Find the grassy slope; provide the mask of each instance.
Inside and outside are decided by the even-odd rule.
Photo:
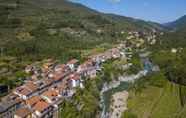
[[[180,118],[184,117],[185,112],[185,108],[181,107],[180,103],[178,88],[179,88],[178,85],[173,84],[166,80],[160,81],[159,80],[160,79],[164,79],[162,75],[157,75],[159,76],[152,77],[150,81],[157,81],[156,80],[156,78],[159,82],[154,85],[150,82],[147,85],[145,81],[144,84],[146,84],[144,89],[143,89],[139,92],[136,93],[134,90],[131,90],[129,94],[130,94],[128,102],[128,105],[129,111],[138,116],[138,118]],[[157,85],[160,83],[164,83],[160,85],[162,86]]]

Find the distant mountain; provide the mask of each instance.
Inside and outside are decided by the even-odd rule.
[[[185,41],[186,37],[186,15],[185,15],[173,22],[171,22],[163,24],[164,27],[167,27],[168,31],[169,32],[165,32],[164,35],[163,35],[159,37],[161,46],[158,43],[156,44],[161,47],[158,48],[162,49],[181,48],[179,47],[186,48],[186,39]],[[157,49],[157,48],[153,48],[156,49]]]
[[[96,29],[101,28],[107,30],[108,30],[108,27],[117,31],[122,29],[125,30],[147,30],[158,27],[155,27],[150,23],[140,20],[122,16],[120,16],[112,14],[104,14],[91,9],[84,6],[80,4],[76,3],[69,2],[64,0],[1,0],[0,5],[4,5],[4,8],[0,7],[1,9],[0,14],[1,19],[0,20],[0,25],[6,27],[10,28],[14,27],[14,28],[19,26],[23,27],[27,29],[31,29],[28,27],[36,28],[39,24],[43,24],[51,28],[58,27],[62,28],[67,27],[75,27],[81,29]],[[6,16],[10,16],[9,17],[8,19],[7,21]],[[20,25],[24,24],[24,26]],[[118,28],[113,28],[116,27]]]
[[[183,16],[175,21],[167,23],[166,23],[163,25],[174,30],[176,30],[186,27],[186,15]]]
[[[139,27],[139,30],[145,29],[150,30],[154,29],[159,30],[167,30],[165,29],[167,28],[162,25],[161,24],[149,21],[145,21],[140,19],[137,19],[129,17],[123,16],[112,14],[106,14],[107,16],[115,21],[119,22],[123,24],[130,24],[135,25],[138,30]]]

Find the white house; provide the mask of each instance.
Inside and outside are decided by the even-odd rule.
[[[78,73],[74,73],[69,76],[70,85],[72,88],[79,87],[80,87],[81,82],[81,78],[79,74]]]

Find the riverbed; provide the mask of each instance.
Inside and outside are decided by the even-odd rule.
[[[121,118],[123,111],[124,113],[127,109],[127,101],[129,94],[125,89],[124,91],[118,92],[116,92],[116,93],[112,95],[112,98],[110,107],[109,111],[110,115],[109,113],[110,118]]]
[[[110,100],[112,99],[110,99],[114,93],[121,92],[125,90],[128,90],[129,86],[129,83],[125,82],[121,82],[119,86],[108,91],[103,93],[103,101],[105,114],[103,118],[107,118],[108,116],[109,109],[111,101],[110,103]]]

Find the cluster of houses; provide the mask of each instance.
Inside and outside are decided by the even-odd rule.
[[[91,79],[95,78],[98,71],[101,71],[101,63],[102,63],[110,59],[115,59],[120,58],[122,54],[119,48],[113,48],[101,54],[90,56],[88,60],[81,64],[80,64],[78,60],[74,59],[71,60],[65,64],[60,64],[52,63],[52,61],[49,61],[43,65],[41,69],[31,66],[26,67],[25,72],[32,74],[31,78],[25,81],[23,85],[16,88],[8,95],[2,98],[0,105],[0,118],[58,118],[60,109],[60,105],[62,104],[65,99],[70,99],[75,93],[77,87],[84,88],[83,82],[85,78],[87,79]]]
[[[144,44],[145,42],[150,45],[153,45],[157,43],[157,35],[163,35],[163,33],[161,32],[159,32],[154,29],[151,30],[153,31],[149,33],[145,32],[141,32],[135,31],[128,32],[128,36],[126,38],[132,45],[133,46],[137,48],[138,48]]]
[[[126,38],[128,41],[128,45],[129,43],[130,47],[134,47],[138,48],[144,44],[145,42],[144,37],[145,39],[146,34],[143,32],[129,32],[127,37]]]

